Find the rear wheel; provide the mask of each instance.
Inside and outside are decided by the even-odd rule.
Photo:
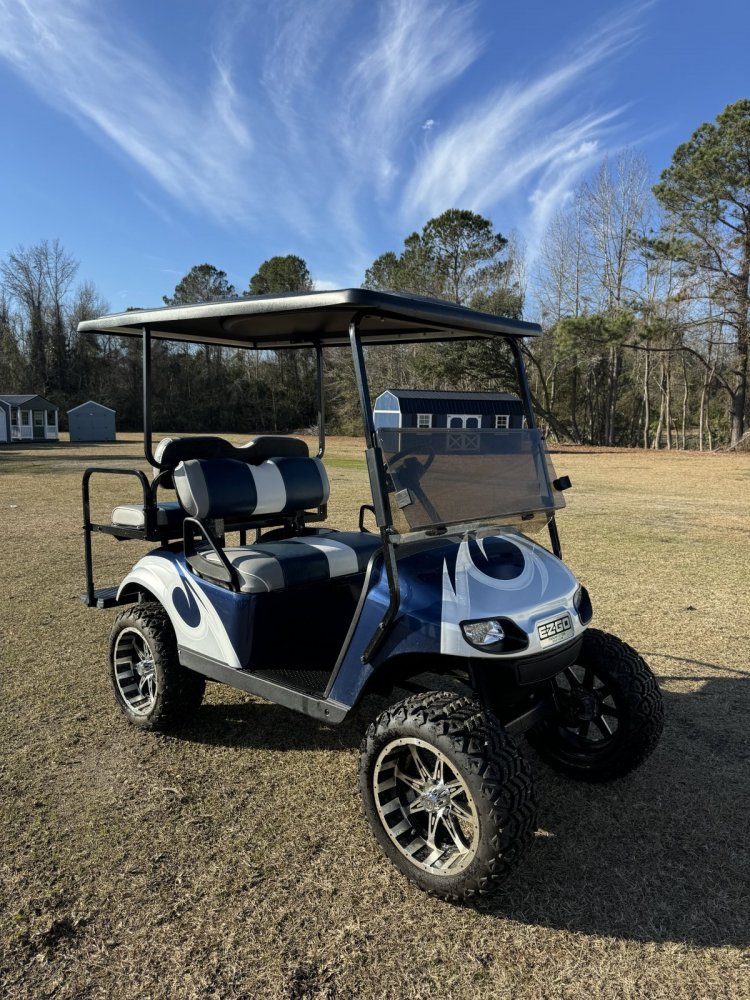
[[[553,681],[557,712],[527,734],[528,740],[546,762],[556,769],[570,776],[594,782],[611,780],[623,776],[641,764],[653,751],[662,733],[664,712],[661,692],[652,671],[636,651],[617,637],[594,629],[588,629],[577,662],[557,675]]]
[[[534,831],[536,814],[529,768],[512,740],[495,719],[475,700],[448,692],[433,692],[409,698],[384,711],[368,729],[361,748],[360,783],[364,812],[383,851],[400,870],[427,891],[451,899],[467,899],[487,892],[493,885],[502,881],[523,853]]]
[[[109,663],[110,677],[115,698],[122,712],[133,725],[146,730],[162,730],[174,727],[191,717],[201,704],[205,689],[205,678],[185,668],[179,663],[175,634],[167,613],[159,603],[140,603],[121,612],[115,620],[111,633]]]

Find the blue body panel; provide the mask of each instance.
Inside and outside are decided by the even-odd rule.
[[[441,631],[440,577],[443,563],[431,552],[429,556],[431,583],[424,578],[424,565],[420,566],[421,574],[413,564],[414,558],[405,560],[399,564],[399,581],[401,589],[401,602],[400,609],[385,641],[371,662],[362,663],[361,657],[384,615],[389,602],[388,580],[381,564],[373,578],[353,637],[330,691],[330,697],[343,704],[355,705],[375,671],[393,657],[408,653],[440,655]]]
[[[586,627],[575,608],[576,579],[556,556],[517,531],[500,529],[501,533],[482,538],[468,537],[425,538],[400,550],[398,561],[400,608],[371,663],[361,660],[389,605],[389,587],[381,556],[376,556],[356,623],[347,646],[345,636],[355,616],[356,601],[365,582],[363,574],[258,594],[237,593],[195,575],[181,553],[159,548],[140,561],[122,585],[149,589],[170,613],[180,648],[231,668],[246,670],[320,668],[330,672],[338,656],[339,665],[331,676],[328,698],[342,707],[354,707],[374,674],[398,656],[413,655],[481,660],[486,670],[503,670],[503,654],[487,652],[469,645],[462,633],[461,622],[497,617],[508,619],[528,638],[526,648],[511,655],[531,658],[546,652],[555,639],[545,639],[544,623],[563,615],[568,620],[569,640],[578,637]]]
[[[419,550],[398,560],[398,574],[400,589],[400,608],[387,637],[371,662],[363,665],[361,657],[384,614],[389,602],[389,589],[382,561],[373,576],[368,594],[355,632],[330,692],[332,699],[351,706],[357,702],[373,673],[391,659],[406,654],[441,655],[442,598],[442,577],[446,565],[455,567],[459,544],[451,539],[446,542],[429,542]]]

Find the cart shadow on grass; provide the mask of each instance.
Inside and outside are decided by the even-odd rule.
[[[607,785],[589,785],[562,778],[540,761],[524,741],[523,748],[535,773],[541,827],[525,859],[496,893],[476,904],[480,912],[509,920],[593,935],[658,943],[681,942],[700,947],[750,946],[750,924],[747,919],[750,876],[745,843],[750,766],[744,722],[750,714],[750,674],[699,661],[682,660],[696,675],[660,676],[665,685],[666,726],[663,740],[647,764],[626,778]],[[337,727],[328,727],[276,705],[254,702],[204,705],[182,738],[204,744],[275,750],[355,750],[373,709],[371,705]],[[687,681],[704,685],[692,693],[669,692],[670,681]],[[736,675],[717,677],[713,670]]]

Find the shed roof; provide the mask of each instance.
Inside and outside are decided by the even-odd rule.
[[[88,406],[94,406],[108,411],[112,413],[116,413],[116,410],[96,401],[89,400],[66,411],[69,414]]]
[[[444,414],[455,413],[492,415],[497,413],[508,414],[523,414],[523,406],[519,397],[511,393],[504,393],[416,390],[385,390],[398,399],[400,412],[407,413],[430,412],[434,414]],[[376,399],[375,410],[378,408]]]
[[[453,400],[502,401],[519,399],[515,394],[502,392],[456,391],[403,389],[389,389],[388,392],[400,399],[423,399]]]
[[[77,328],[81,332],[136,336],[147,326],[154,338],[260,349],[298,348],[316,346],[347,345],[349,324],[355,316],[360,316],[359,327],[363,343],[404,343],[497,336],[536,336],[541,331],[539,325],[491,315],[443,301],[413,295],[353,288],[337,290],[252,296],[241,299],[125,312],[81,322]]]
[[[16,406],[31,399],[36,398],[32,395],[24,395],[0,394],[0,401]]]
[[[47,407],[57,410],[59,407],[38,395],[32,394],[0,394],[0,401],[4,402],[12,406],[19,406],[29,402],[38,400]]]

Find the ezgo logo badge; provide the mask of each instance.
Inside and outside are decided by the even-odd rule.
[[[537,628],[540,641],[543,645],[559,641],[572,631],[572,623],[570,615],[567,613],[559,617],[544,623],[539,624]]]

